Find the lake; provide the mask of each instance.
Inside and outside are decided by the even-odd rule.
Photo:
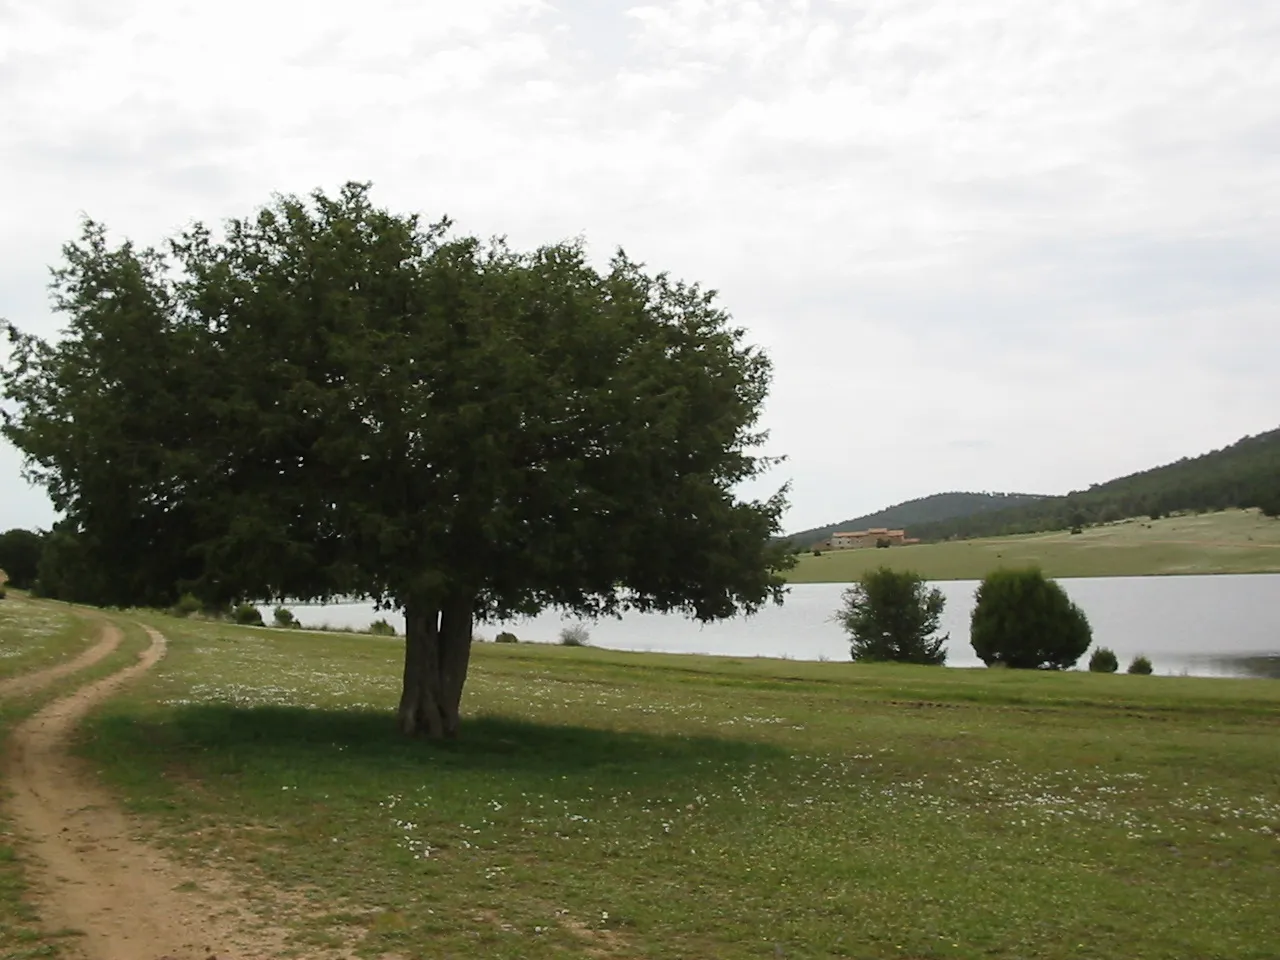
[[[1150,657],[1158,674],[1213,676],[1263,675],[1280,669],[1280,574],[1066,579],[1058,581],[1089,617],[1096,644],[1114,649],[1123,669],[1138,653]],[[588,624],[592,645],[618,650],[708,654],[741,657],[784,657],[799,660],[848,660],[848,640],[832,618],[847,584],[799,584],[791,586],[784,605],[768,607],[758,614],[704,626],[671,614],[632,614]],[[947,599],[942,630],[950,634],[947,664],[954,667],[982,666],[969,644],[968,627],[977,581],[937,582]],[[403,617],[393,612],[376,612],[370,603],[291,606],[302,625],[363,628],[383,616],[403,633]],[[562,627],[577,621],[549,611],[537,617],[506,624],[480,624],[476,632],[490,640],[502,629],[510,629],[523,641],[555,643]]]

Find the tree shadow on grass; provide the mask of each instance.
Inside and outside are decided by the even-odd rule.
[[[771,744],[709,736],[693,736],[542,723],[491,715],[467,719],[457,741],[433,742],[403,737],[394,729],[394,718],[384,711],[348,711],[267,706],[246,708],[222,704],[186,705],[160,719],[151,720],[125,714],[101,717],[96,725],[98,746],[155,755],[180,763],[201,756],[216,767],[275,766],[341,767],[357,776],[360,769],[376,768],[380,777],[393,770],[421,774],[424,770],[486,772],[547,777],[646,773],[662,778],[680,776],[706,764],[738,764],[780,759],[789,753]]]

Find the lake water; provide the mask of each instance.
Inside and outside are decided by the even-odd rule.
[[[1280,669],[1280,575],[1239,575],[1066,579],[1058,581],[1089,617],[1096,645],[1112,647],[1124,668],[1135,655],[1144,654],[1152,660],[1157,673],[1214,676],[1260,675]],[[786,657],[799,660],[847,660],[848,640],[832,618],[847,584],[799,584],[791,586],[784,605],[768,607],[756,615],[703,626],[674,614],[632,614],[588,624],[593,646],[622,650],[712,654],[739,657]],[[949,581],[936,584],[947,598],[942,630],[950,634],[947,664],[954,667],[981,666],[969,644],[968,627],[977,581]],[[292,606],[303,626],[365,627],[382,616],[403,632],[403,617],[393,612],[378,612],[368,603]],[[523,641],[556,643],[561,629],[576,620],[549,611],[537,617],[508,624],[481,624],[476,631],[490,640],[502,629],[511,629]]]

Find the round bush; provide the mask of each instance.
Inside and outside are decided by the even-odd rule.
[[[513,633],[504,631],[499,633],[495,638],[495,643],[518,643],[519,641],[517,636]]]
[[[1093,652],[1089,661],[1088,668],[1090,672],[1114,673],[1118,670],[1119,662],[1114,652],[1108,648],[1098,647]]]
[[[1151,675],[1153,672],[1153,666],[1151,661],[1146,656],[1140,655],[1133,659],[1127,669],[1128,674],[1143,675]]]
[[[380,618],[371,624],[368,631],[371,635],[380,636],[396,636],[397,631],[393,625],[384,618]]]
[[[263,619],[260,611],[255,605],[245,603],[235,607],[232,614],[234,622],[244,625],[263,625]]]
[[[1072,667],[1088,648],[1092,640],[1091,628],[1083,611],[1071,601],[1058,583],[1045,577],[1038,568],[998,570],[988,575],[979,586],[971,619],[971,643],[977,655],[987,666],[1000,665],[1024,669],[1066,669]]]

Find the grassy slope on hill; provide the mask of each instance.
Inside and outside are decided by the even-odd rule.
[[[527,645],[480,645],[474,655],[463,740],[442,746],[403,741],[392,731],[400,646],[394,640],[229,627],[156,618],[171,640],[171,654],[153,673],[90,720],[82,750],[180,857],[236,871],[255,886],[263,912],[295,924],[303,953],[351,942],[363,956],[448,957],[844,957],[928,960],[1273,958],[1280,939],[1280,873],[1274,870],[1280,821],[1280,684],[1252,681],[975,671],[650,655]]]
[[[917,525],[912,535],[936,541],[950,537],[980,537],[1065,529],[1076,523],[1106,522],[1141,516],[1162,515],[1177,511],[1216,511],[1267,505],[1273,512],[1280,511],[1280,429],[1242,439],[1222,449],[1098,484],[1084,491],[1001,510]]]
[[[872,527],[905,528],[910,532],[919,525],[939,522],[984,512],[1005,510],[1011,507],[1032,503],[1043,498],[1039,495],[959,492],[949,492],[903,502],[872,514],[788,535],[785,539],[798,546],[806,546],[826,539],[836,531],[866,529]]]
[[[1256,511],[1226,511],[1213,514],[1171,517],[1156,521],[1133,520],[1089,528],[1074,536],[1066,531],[877,549],[826,551],[820,557],[804,554],[787,577],[792,582],[848,582],[881,565],[912,570],[931,580],[977,580],[998,567],[1036,564],[1053,577],[1138,576],[1146,575],[1280,572],[1280,520],[1263,517]]]

